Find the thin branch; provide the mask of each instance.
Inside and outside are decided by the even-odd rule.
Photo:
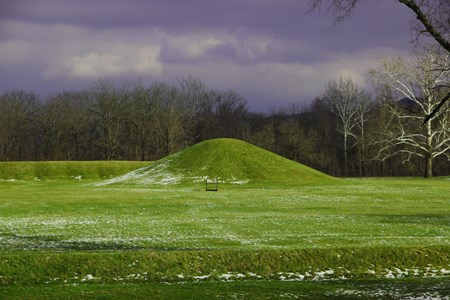
[[[423,124],[427,123],[428,121],[429,120],[435,116],[440,110],[443,105],[450,99],[450,93],[449,91],[446,95],[433,110],[430,114],[426,116],[423,122]]]
[[[416,1],[408,0],[399,0],[399,2],[404,4],[409,8],[415,13],[417,18],[422,24],[426,28],[425,32],[429,33],[443,48],[450,52],[450,42],[439,33],[427,17],[422,11],[420,7],[414,2]]]

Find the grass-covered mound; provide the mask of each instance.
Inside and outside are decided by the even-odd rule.
[[[216,139],[205,141],[185,149],[180,152],[162,159],[151,165],[132,172],[120,177],[110,180],[104,183],[168,184],[200,182],[207,178],[216,178],[221,182],[235,184],[314,184],[332,181],[334,178],[311,168],[290,160],[258,147],[236,139]]]
[[[77,179],[75,180],[90,179],[95,180],[112,178],[124,174],[141,167],[149,164],[148,162],[132,161],[30,161],[23,162],[0,162],[0,180],[42,180],[65,179]]]

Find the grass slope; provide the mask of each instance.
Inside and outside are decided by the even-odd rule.
[[[164,184],[202,182],[205,177],[212,178],[218,178],[221,182],[235,184],[249,183],[254,184],[289,184],[287,185],[321,184],[337,180],[332,177],[308,167],[287,159],[268,151],[240,140],[223,138],[205,141],[185,149],[180,152],[165,158],[149,166],[112,180],[106,183],[118,183],[123,182],[141,184]]]
[[[118,176],[144,166],[148,166],[149,162],[133,161],[34,161],[28,162],[0,162],[0,179],[5,180],[31,180],[76,179],[92,179],[96,180],[101,179],[105,179]]]

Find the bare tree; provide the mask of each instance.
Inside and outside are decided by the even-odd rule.
[[[328,82],[325,88],[324,98],[327,103],[330,110],[337,118],[337,129],[340,134],[342,134],[343,139],[342,143],[344,155],[344,175],[349,176],[348,165],[348,155],[349,149],[353,148],[357,143],[357,137],[355,133],[355,129],[358,125],[359,100],[360,92],[356,84],[354,84],[351,78],[344,79],[340,78],[339,82],[333,81]]]
[[[336,119],[334,114],[330,112],[328,105],[325,99],[323,97],[314,99],[312,102],[304,111],[301,117],[303,121],[304,126],[314,141],[314,149],[316,158],[310,160],[310,165],[330,174],[338,175],[341,169],[339,162],[335,159],[336,145],[340,140],[340,134],[336,130],[335,119]]]
[[[151,145],[155,143],[155,123],[157,119],[156,114],[162,101],[164,85],[159,83],[155,83],[149,88],[144,87],[140,80],[133,85],[131,92],[131,99],[130,103],[131,109],[129,122],[132,126],[131,130],[136,141],[135,141],[137,149],[137,155],[140,160],[150,159]]]
[[[178,84],[176,88],[179,94],[179,99],[178,104],[183,112],[183,117],[182,119],[183,127],[186,132],[193,133],[193,137],[186,138],[185,143],[185,147],[196,141],[206,138],[210,138],[208,130],[211,126],[212,121],[211,118],[213,108],[213,102],[210,91],[202,81],[191,76],[179,78],[177,81]]]
[[[88,134],[91,144],[95,146],[103,155],[103,159],[109,160],[117,158],[118,152],[121,146],[121,141],[125,128],[124,124],[125,118],[124,114],[126,105],[130,95],[127,85],[121,89],[115,89],[111,83],[106,81],[97,81],[92,87],[90,93],[90,102],[88,108],[88,113],[91,118],[90,131]]]
[[[0,156],[2,160],[22,160],[29,155],[33,148],[33,135],[35,116],[39,108],[38,101],[38,96],[32,92],[26,92],[22,90],[6,91],[0,98]]]
[[[179,92],[175,86],[164,85],[162,92],[162,100],[161,105],[158,106],[157,117],[155,124],[155,135],[157,150],[157,155],[160,157],[176,152],[183,148],[183,142],[185,135],[183,124],[183,106],[182,106]]]
[[[359,148],[359,172],[360,176],[366,176],[367,172],[367,166],[366,162],[367,162],[366,146],[367,142],[366,137],[366,124],[368,120],[368,115],[370,111],[371,97],[369,93],[362,89],[360,89],[358,93],[357,101],[356,106],[357,104],[356,120],[357,126],[359,130],[357,136]]]
[[[42,155],[45,160],[55,160],[58,156],[58,152],[61,151],[64,140],[64,135],[65,133],[68,115],[66,113],[64,100],[56,95],[47,99],[47,100],[39,112],[37,119],[38,127],[41,132],[42,142]]]
[[[217,133],[222,137],[227,137],[240,138],[240,134],[242,133],[242,124],[243,118],[247,111],[246,107],[246,103],[244,99],[238,94],[232,90],[226,91],[213,91],[213,95],[215,102],[215,109],[214,114],[217,124]]]
[[[417,34],[415,39],[418,40],[422,35],[433,38],[447,53],[450,53],[450,1],[446,0],[395,0],[404,5],[416,15],[417,22],[413,27]],[[362,0],[310,0],[310,12],[319,10],[323,7],[336,14],[336,21],[339,22],[351,17],[356,7],[360,4],[368,1]],[[440,98],[439,104],[424,118],[424,124],[438,112],[450,98],[450,91]]]
[[[405,155],[404,162],[408,161],[414,156],[423,158],[425,162],[424,177],[433,177],[433,159],[444,154],[450,161],[450,134],[448,106],[429,118],[430,114],[440,102],[442,95],[450,90],[450,54],[443,56],[429,50],[424,52],[415,53],[413,61],[409,64],[400,58],[382,60],[379,68],[370,72],[375,84],[387,86],[392,97],[391,116],[382,141],[385,145],[379,150],[378,157],[383,160],[398,154]],[[442,68],[443,63],[448,67]],[[423,122],[426,126],[420,126]],[[439,60],[435,59],[439,55]]]

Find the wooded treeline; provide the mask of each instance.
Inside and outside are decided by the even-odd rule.
[[[156,160],[203,140],[222,137],[241,139],[335,176],[393,176],[404,175],[419,176],[424,175],[426,165],[422,156],[412,156],[407,152],[400,152],[395,155],[382,156],[383,150],[392,153],[405,147],[402,143],[386,148],[388,134],[396,117],[391,109],[415,109],[414,103],[408,100],[400,106],[385,99],[377,99],[355,85],[350,79],[331,81],[325,88],[324,96],[313,101],[307,106],[293,105],[276,109],[266,114],[250,112],[244,99],[232,90],[224,91],[212,90],[199,80],[190,77],[181,79],[175,84],[155,83],[150,86],[144,86],[141,81],[126,84],[119,88],[106,81],[97,81],[87,90],[62,92],[42,100],[34,93],[21,90],[8,91],[0,95],[0,161],[42,160]],[[450,175],[449,152],[444,150],[444,155],[435,156],[432,168],[434,175]],[[418,120],[408,122],[408,131],[421,132],[426,128]],[[439,115],[440,121],[450,122],[450,114],[446,112]],[[450,136],[447,125],[442,135]]]

